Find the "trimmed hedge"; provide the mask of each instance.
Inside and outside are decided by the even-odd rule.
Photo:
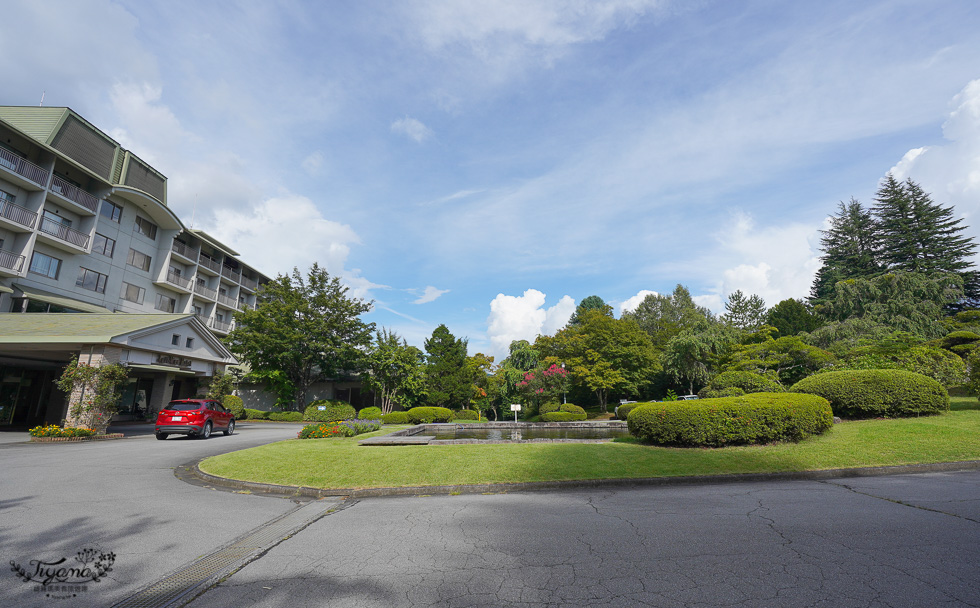
[[[306,421],[319,422],[331,422],[354,419],[358,416],[355,408],[346,402],[334,400],[317,400],[310,403],[308,407],[304,411],[302,419]],[[319,407],[326,407],[321,411]]]
[[[382,411],[379,407],[370,406],[372,407],[367,407],[360,410],[357,415],[358,419],[367,420],[380,420],[382,417]]]
[[[616,409],[616,418],[620,420],[626,420],[628,415],[630,411],[641,405],[645,405],[647,403],[630,403],[619,405]]]
[[[644,404],[630,412],[627,421],[630,434],[658,445],[714,447],[744,444],[761,444],[776,441],[797,441],[830,429],[833,424],[833,414],[829,402],[820,396],[795,393],[752,393],[745,396]]]
[[[382,414],[381,419],[383,424],[407,424],[409,421],[407,412],[403,411],[394,411],[387,414]]]
[[[579,406],[572,404],[561,404],[559,411],[545,413],[540,418],[545,422],[582,421],[587,420],[587,414],[584,409]]]
[[[268,419],[270,412],[255,409],[247,408],[244,410],[246,419],[261,420]]]
[[[303,414],[295,411],[284,411],[282,412],[272,412],[268,414],[268,420],[286,422],[298,422],[303,421]]]
[[[432,423],[440,423],[451,422],[453,415],[452,409],[440,407],[416,407],[408,410],[408,421],[413,424]]]
[[[714,398],[761,392],[784,392],[784,388],[777,382],[760,374],[746,371],[726,371],[713,378],[698,394],[699,398]],[[740,388],[740,393],[727,389]]]
[[[454,412],[453,419],[456,420],[479,420],[480,416],[477,411],[465,409]]]
[[[245,418],[245,409],[243,404],[243,400],[239,397],[234,395],[226,395],[221,398],[222,405],[232,413],[236,420],[240,420]]]
[[[849,418],[892,417],[906,417],[941,413],[949,410],[949,396],[946,390],[938,381],[918,373],[901,370],[886,369],[882,370],[846,370],[822,373],[808,377],[794,384],[790,390],[795,393],[803,393],[821,396],[829,401],[836,415]]]
[[[543,416],[545,414],[560,411],[560,404],[557,402],[547,402],[549,403],[542,404],[539,408],[538,413]]]

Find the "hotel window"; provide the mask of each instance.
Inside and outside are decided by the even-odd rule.
[[[76,286],[88,290],[94,291],[98,293],[104,293],[107,279],[107,275],[96,272],[85,268],[81,268],[79,275],[76,281]]]
[[[193,348],[194,338],[190,337],[186,337],[185,347],[188,348]]]
[[[57,214],[49,210],[43,210],[42,219],[40,227],[41,231],[63,238],[68,234],[66,229],[71,228],[72,221]]]
[[[157,230],[157,226],[151,222],[139,216],[137,216],[135,221],[134,230],[138,233],[143,235],[155,241]]]
[[[101,207],[100,214],[117,223],[121,223],[122,207],[108,201],[103,200]]]
[[[123,282],[121,297],[125,300],[139,304],[143,304],[145,293],[145,289],[128,283]]]
[[[130,249],[127,258],[127,264],[131,265],[144,271],[148,271],[150,269],[151,261],[151,256],[149,256],[133,249]]]
[[[155,309],[172,314],[175,310],[176,304],[176,299],[168,297],[161,294],[157,294]]]
[[[0,190],[0,202],[14,203],[16,196],[6,191]]]
[[[29,269],[30,272],[48,277],[57,280],[60,268],[61,260],[44,254],[39,252],[34,252]]]
[[[179,346],[180,342],[180,335],[178,334],[173,334],[171,343],[175,346]]]
[[[114,249],[116,241],[96,232],[93,241],[93,253],[98,253],[106,256],[110,258],[113,256]]]

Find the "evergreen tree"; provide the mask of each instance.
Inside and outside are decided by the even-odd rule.
[[[857,200],[852,198],[848,204],[840,202],[837,215],[830,217],[830,228],[821,231],[821,247],[824,253],[821,257],[823,265],[818,271],[811,289],[810,301],[814,304],[821,304],[833,296],[835,284],[839,281],[854,278],[865,278],[874,276],[881,271],[877,258],[878,238],[875,220],[870,210],[864,208]]]
[[[433,406],[461,409],[468,405],[471,394],[471,375],[467,365],[467,341],[463,339],[456,339],[444,324],[436,328],[431,336],[424,344],[427,355],[426,378],[428,393],[428,403]]]
[[[729,295],[725,305],[726,313],[721,319],[727,324],[738,329],[753,331],[758,328],[764,323],[767,310],[764,300],[756,294],[746,297],[740,289]]]
[[[812,332],[821,325],[821,320],[803,301],[795,299],[787,299],[780,302],[767,312],[765,323],[776,328],[782,337],[796,335],[801,332]]]
[[[578,325],[581,321],[584,314],[590,311],[598,311],[607,316],[613,317],[613,308],[607,304],[599,295],[592,295],[587,297],[580,302],[568,323],[569,326]]]

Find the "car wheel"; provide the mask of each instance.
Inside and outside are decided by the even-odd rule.
[[[226,436],[232,435],[234,433],[235,425],[235,420],[230,420],[227,429],[224,430],[223,433]]]
[[[156,433],[156,439],[161,440],[166,440],[169,435],[166,433]]]
[[[212,422],[208,420],[205,424],[199,436],[200,439],[207,439],[211,436],[212,430]]]

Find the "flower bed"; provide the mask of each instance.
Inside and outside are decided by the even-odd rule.
[[[70,427],[64,428],[57,425],[50,425],[35,427],[29,430],[32,442],[56,442],[75,441],[98,440],[123,438],[123,434],[119,433],[99,435],[95,435],[95,430],[83,427]]]
[[[338,437],[351,437],[361,434],[380,430],[381,426],[381,420],[365,420],[356,419],[335,423],[316,423],[307,425],[297,434],[297,438],[302,439],[308,439]]]

